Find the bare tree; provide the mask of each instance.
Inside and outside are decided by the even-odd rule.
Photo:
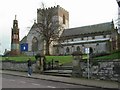
[[[37,24],[38,29],[39,28],[38,32],[42,35],[42,37],[46,44],[45,46],[46,50],[45,48],[46,53],[44,54],[49,55],[50,55],[49,48],[50,50],[50,45],[52,41],[57,41],[59,39],[61,30],[63,30],[63,28],[59,21],[58,20],[57,18],[56,20],[56,14],[57,14],[55,10],[51,9],[49,9],[45,8],[45,6],[43,2],[42,4],[42,8],[40,10],[40,14],[39,12],[40,16],[40,20]]]

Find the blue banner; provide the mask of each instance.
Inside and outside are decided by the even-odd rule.
[[[23,51],[28,51],[28,43],[24,43],[20,45],[20,50]]]

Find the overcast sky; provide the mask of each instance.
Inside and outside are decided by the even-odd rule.
[[[112,21],[112,18],[116,24],[116,20],[118,16],[118,6],[116,0],[0,0],[0,32],[1,30],[0,37],[1,49],[0,53],[3,53],[5,49],[6,49],[10,50],[11,46],[11,29],[13,25],[13,20],[15,19],[15,15],[17,15],[18,25],[19,23],[20,35],[20,40],[26,35],[30,29],[29,27],[31,27],[34,22],[35,19],[36,21],[37,13],[37,9],[41,7],[41,2],[45,3],[46,7],[51,7],[59,5],[63,8],[69,11],[69,26],[70,28],[83,26],[95,24]]]

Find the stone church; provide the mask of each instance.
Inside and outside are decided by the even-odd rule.
[[[64,27],[62,31],[60,34],[59,43],[57,42],[54,43],[54,41],[51,43],[50,48],[50,54],[53,55],[68,55],[72,54],[72,52],[76,51],[80,51],[83,53],[85,53],[85,48],[90,48],[90,52],[95,53],[101,53],[105,52],[108,53],[112,51],[114,51],[120,49],[119,39],[119,35],[117,30],[118,29],[114,27],[114,25],[113,21],[109,22],[100,23],[98,24],[85,26],[81,27],[69,28],[69,12],[58,5],[55,7],[56,6],[49,8],[45,9],[47,10],[51,10],[56,13],[54,17],[53,15],[53,19],[57,19],[58,22]],[[21,52],[29,55],[35,55],[36,53],[40,53],[45,54],[45,43],[40,34],[40,33],[37,32],[37,29],[39,29],[37,26],[37,25],[40,21],[40,15],[41,9],[37,9],[37,23],[36,20],[28,33],[20,42],[20,44],[27,43],[28,45],[28,51],[26,52]]]

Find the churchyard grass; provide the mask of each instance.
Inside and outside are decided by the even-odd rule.
[[[62,64],[72,62],[73,58],[71,55],[67,55],[69,56],[45,56],[46,60],[47,63],[53,61],[51,60],[56,61],[60,61],[58,62]],[[31,58],[32,61],[35,61],[35,57],[34,56],[28,57],[30,56],[18,56],[16,57],[2,57],[0,60],[12,60],[18,62],[23,62],[28,60],[28,58]],[[86,55],[85,54],[83,57],[84,59],[88,57]]]
[[[47,63],[50,62],[52,62],[53,59],[53,62],[58,61],[59,61],[60,65],[61,64],[72,62],[72,56],[46,56],[46,59]]]
[[[103,60],[101,59],[108,60],[119,59],[120,61],[120,51],[118,52],[114,52],[109,55],[97,57],[94,59],[98,59]]]
[[[44,56],[46,57],[46,61],[47,63],[52,61],[53,58],[53,61],[60,61],[58,62],[62,64],[72,62],[73,58],[71,55],[67,55],[69,56]],[[16,57],[1,57],[0,60],[13,60],[17,62],[18,61],[19,62],[23,62],[28,60],[28,58],[31,58],[32,61],[35,61],[35,57],[33,56],[29,57],[31,56],[18,56]],[[94,59],[104,60],[102,59],[106,60],[119,59],[120,59],[120,52],[117,52],[113,53],[109,55],[105,56],[97,57]],[[83,55],[83,59],[87,59],[87,55]]]
[[[10,57],[11,56],[7,57],[2,57],[2,60],[12,60],[18,62],[23,62],[28,60],[28,58],[31,58],[32,61],[36,60],[35,59],[35,57],[22,56]],[[0,58],[0,60],[1,60],[1,59]]]
[[[59,63],[65,64],[63,63],[68,63],[72,62],[73,58],[70,54],[69,56],[46,56],[46,58],[47,62],[51,62],[53,58],[53,61],[59,61]],[[87,59],[87,55],[83,55],[83,59]]]
[[[64,63],[68,63],[72,61],[72,56],[44,56],[46,57],[46,61],[47,63],[52,61],[53,58],[53,61],[59,61],[59,63],[64,64]],[[4,60],[2,61],[6,60],[10,60],[18,62],[24,62],[28,60],[28,58],[31,58],[32,61],[35,61],[35,57],[34,56],[30,57],[26,56],[19,56],[15,57],[2,57],[0,60]]]

